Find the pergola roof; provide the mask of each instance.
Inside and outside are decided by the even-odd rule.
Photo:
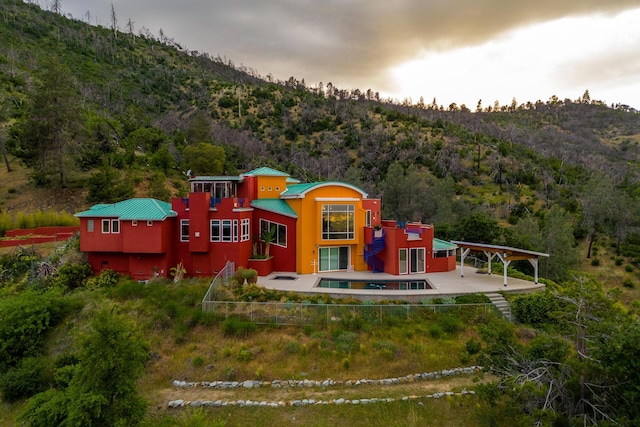
[[[464,277],[464,260],[467,254],[471,251],[477,251],[482,252],[487,256],[488,268],[488,273],[491,274],[491,261],[496,256],[502,261],[504,268],[503,277],[504,275],[504,286],[507,287],[507,267],[512,261],[521,260],[528,260],[534,268],[534,280],[537,285],[538,281],[538,259],[541,257],[549,257],[549,254],[504,246],[458,241],[452,241],[452,243],[457,245],[460,249],[461,256],[460,259],[460,266],[461,276]]]
[[[459,247],[466,248],[476,251],[499,253],[503,255],[507,259],[511,261],[531,259],[542,257],[549,257],[549,254],[526,250],[512,247],[469,242],[455,241],[451,241]]]

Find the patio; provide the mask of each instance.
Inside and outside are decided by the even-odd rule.
[[[544,284],[508,277],[506,286],[504,286],[502,274],[480,274],[476,269],[465,266],[465,276],[461,277],[459,269],[444,273],[433,273],[396,276],[384,273],[376,273],[361,271],[345,271],[311,274],[305,275],[287,272],[275,272],[265,277],[259,277],[258,285],[271,289],[311,294],[326,293],[337,298],[353,297],[359,299],[377,300],[386,299],[398,299],[410,301],[419,301],[426,298],[437,298],[474,293],[494,293],[502,291],[509,293],[525,293],[544,289]],[[418,290],[358,289],[328,288],[317,288],[320,279],[331,279],[345,281],[369,281],[373,282],[388,281],[415,281],[426,280],[432,289]]]

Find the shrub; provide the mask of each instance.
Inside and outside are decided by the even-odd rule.
[[[22,358],[39,356],[43,348],[47,332],[57,324],[70,306],[65,299],[55,291],[40,292],[33,290],[26,290],[15,296],[7,298],[0,299],[0,372],[10,367],[18,365]]]
[[[621,258],[615,258],[615,262],[614,260],[616,266],[621,266],[623,262],[623,259]]]
[[[591,262],[591,266],[599,266],[600,264],[600,260],[597,258],[593,258]]]
[[[346,353],[351,353],[359,348],[358,338],[357,334],[353,332],[340,330],[335,334],[334,339],[336,347],[340,351]]]
[[[628,272],[633,272],[634,269],[632,265],[628,264],[625,267],[625,271]]]
[[[431,337],[436,339],[441,337],[443,333],[442,327],[437,324],[432,324],[430,325],[429,326],[428,331]]]
[[[448,334],[456,334],[464,329],[464,325],[462,321],[458,317],[446,315],[441,318],[439,322],[442,328],[442,330]]]
[[[284,348],[287,353],[292,354],[299,353],[301,348],[299,343],[296,341],[288,341]]]
[[[455,297],[455,304],[480,304],[489,303],[492,301],[484,294],[465,294],[467,295],[462,295]]]
[[[0,377],[0,391],[4,400],[8,402],[14,402],[20,399],[27,398],[45,390],[48,388],[47,373],[46,375],[47,368],[44,359],[39,357],[30,357],[22,360],[19,366],[11,369]]]
[[[634,289],[635,287],[635,286],[632,280],[627,278],[628,279],[624,279],[623,284],[623,285],[625,288]]]
[[[512,302],[511,306],[513,314],[517,317],[520,322],[536,326],[551,322],[552,318],[548,315],[558,309],[558,301],[554,296],[548,293],[539,292],[531,294],[518,296]]]
[[[70,289],[74,289],[85,285],[86,281],[93,273],[91,267],[88,263],[74,264],[67,263],[67,264],[62,265],[52,279],[55,285]]]
[[[256,330],[256,325],[250,322],[237,317],[232,316],[224,320],[221,326],[222,331],[224,336],[228,337],[232,336],[239,337],[247,337],[248,335]]]
[[[470,338],[465,344],[465,348],[469,355],[474,355],[480,352],[481,348],[481,343],[477,340],[474,338]]]

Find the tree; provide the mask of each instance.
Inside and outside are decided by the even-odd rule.
[[[68,167],[66,154],[67,148],[80,126],[79,96],[69,69],[54,57],[43,66],[44,71],[41,82],[35,92],[28,112],[20,127],[19,138],[19,153],[28,165],[35,168],[34,177],[37,185],[45,185],[50,182],[49,175],[56,172],[59,176],[59,182],[62,186],[66,186],[66,171]]]
[[[582,198],[583,220],[583,225],[588,235],[589,241],[587,258],[591,258],[591,251],[593,244],[597,239],[598,234],[604,231],[607,221],[614,213],[614,206],[613,197],[616,191],[612,182],[606,176],[598,175],[591,178],[586,184],[583,190]]]
[[[539,250],[549,254],[550,256],[541,260],[541,271],[544,276],[556,281],[568,279],[568,272],[574,268],[578,262],[578,254],[573,233],[574,227],[572,218],[566,211],[554,204],[546,215],[543,222],[541,233],[544,244]]]
[[[146,404],[136,387],[136,382],[144,372],[144,364],[148,357],[148,345],[140,332],[127,317],[113,313],[110,309],[103,309],[91,320],[89,332],[78,339],[79,352],[77,356],[79,361],[67,388],[60,390],[53,389],[35,396],[27,403],[21,418],[32,426],[64,425],[69,426],[128,426],[140,424],[146,410]]]
[[[226,159],[225,151],[222,147],[213,145],[205,142],[201,142],[196,145],[187,147],[184,151],[184,167],[192,170],[194,174],[203,175],[219,175],[223,172]]]
[[[97,172],[91,175],[88,182],[88,188],[89,192],[86,200],[90,202],[109,203],[116,202],[133,196],[134,192],[133,184],[128,179],[121,179],[119,171],[108,165],[105,165]]]

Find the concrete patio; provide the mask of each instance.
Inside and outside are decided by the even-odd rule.
[[[311,294],[327,294],[337,298],[353,297],[359,299],[375,300],[388,299],[398,299],[410,301],[419,301],[426,298],[435,298],[474,293],[494,293],[502,291],[510,293],[526,293],[544,289],[544,284],[537,284],[533,282],[509,277],[504,287],[502,274],[484,274],[471,267],[465,266],[465,276],[461,277],[459,268],[451,272],[441,273],[416,274],[401,276],[396,276],[384,273],[376,273],[361,271],[345,271],[311,274],[305,275],[287,272],[275,272],[267,276],[258,278],[258,285],[271,289]],[[317,285],[322,278],[346,281],[415,281],[424,280],[429,283],[432,289],[420,290],[386,290],[327,288],[319,288]]]

